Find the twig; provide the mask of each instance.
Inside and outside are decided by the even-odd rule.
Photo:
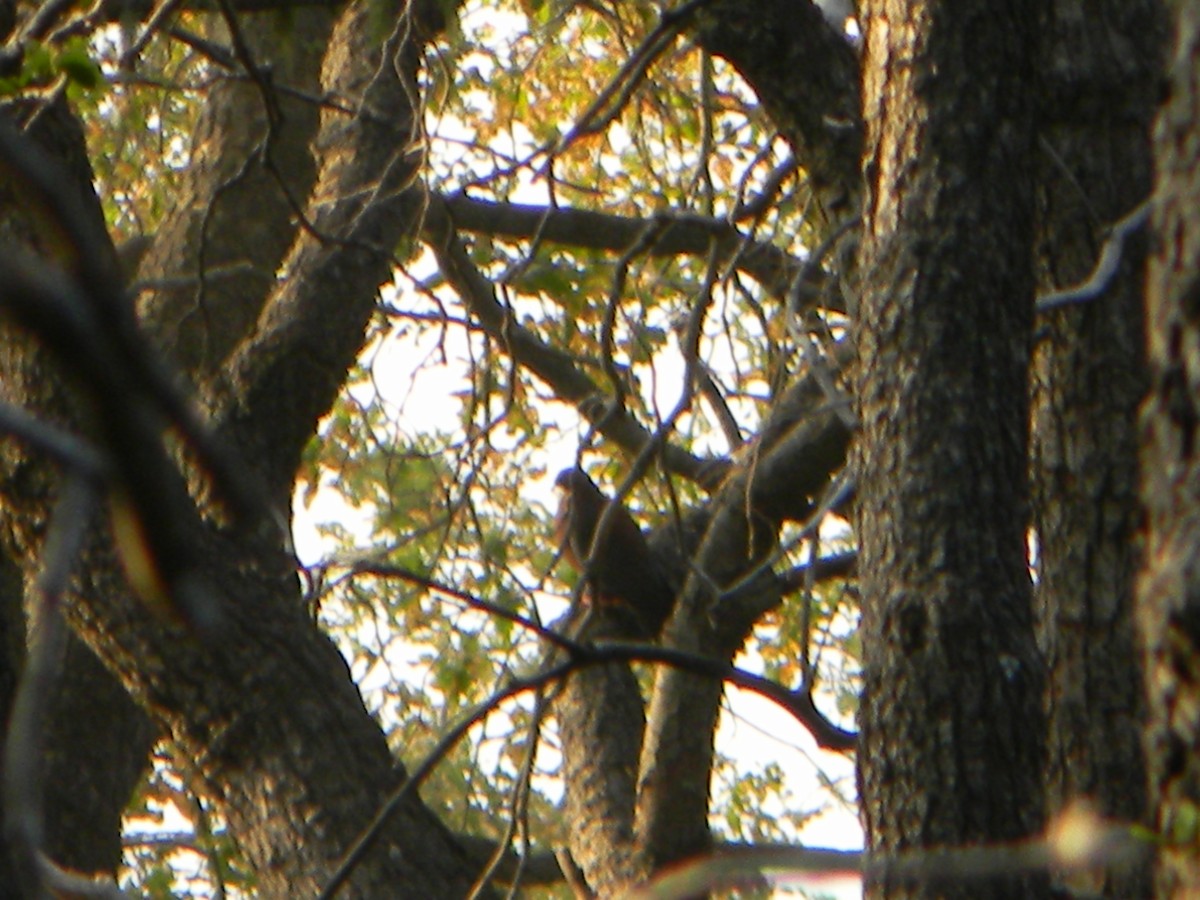
[[[385,578],[395,578],[421,587],[426,590],[442,594],[461,601],[471,607],[504,619],[529,630],[548,642],[568,651],[573,651],[577,645],[557,632],[508,609],[467,592],[442,583],[403,567],[373,562],[358,562],[349,567],[351,576],[364,575]]]
[[[1113,280],[1122,259],[1125,241],[1145,224],[1152,207],[1152,199],[1148,198],[1112,225],[1095,266],[1091,273],[1085,280],[1070,287],[1044,294],[1037,298],[1035,308],[1039,314],[1064,306],[1091,301],[1105,291]]]
[[[118,67],[122,69],[129,68],[132,64],[134,59],[139,56],[156,32],[161,29],[165,21],[181,4],[182,0],[161,0],[141,31],[119,60]]]
[[[474,708],[444,735],[408,779],[389,796],[355,842],[343,856],[317,900],[331,900],[380,837],[389,818],[405,803],[411,800],[420,786],[460,740],[479,722],[506,701],[527,692],[541,690],[582,668],[617,662],[647,662],[663,664],[720,679],[768,698],[793,714],[811,731],[820,745],[829,749],[848,750],[854,746],[856,735],[836,727],[819,714],[809,696],[797,694],[768,679],[740,670],[729,664],[683,651],[640,643],[610,642],[581,644],[562,637],[558,643],[567,645],[570,658],[529,677],[516,679]]]

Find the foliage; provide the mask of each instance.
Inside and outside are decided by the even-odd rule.
[[[545,651],[534,634],[388,570],[408,572],[544,623],[566,611],[574,580],[556,563],[549,482],[580,455],[610,493],[627,468],[582,422],[492,340],[468,326],[461,299],[433,277],[431,260],[411,247],[399,248],[394,284],[384,289],[375,326],[352,379],[307,452],[296,499],[299,526],[320,535],[319,556],[305,558],[311,608],[338,641],[369,705],[408,764],[418,763],[448,726],[515,675],[532,670]],[[674,216],[737,223],[745,234],[801,258],[829,224],[746,85],[725,65],[682,40],[670,42],[640,79],[627,65],[658,20],[656,3],[573,4],[508,2],[471,4],[427,65],[428,188],[487,201],[539,203],[644,219],[647,234]],[[478,233],[469,250],[513,318],[578,361],[595,380],[618,391],[631,413],[655,431],[689,389],[687,328],[704,309],[697,356],[716,389],[703,402],[686,403],[673,428],[679,441],[697,452],[731,454],[756,432],[781,387],[805,357],[776,298],[717,254],[661,256]],[[217,71],[198,50],[159,34],[142,52],[136,78],[116,66],[133,35],[113,28],[96,36],[86,57],[77,44],[58,53],[55,67],[88,88],[96,55],[112,89],[82,101],[101,193],[116,233],[152,231],[185,177],[197,110]],[[500,837],[523,777],[534,707],[525,702],[503,707],[448,754],[423,794],[453,827]],[[841,581],[790,598],[764,620],[749,652],[767,675],[793,687],[812,661],[846,717],[856,696],[855,596]],[[788,781],[798,775],[771,764],[756,772],[724,765],[716,824],[732,838],[790,840],[831,800],[830,794],[806,796],[799,807]],[[177,812],[199,835],[212,828],[203,851],[228,890],[251,890],[232,843],[167,755],[130,809],[131,822]],[[524,820],[535,847],[557,838],[558,760],[553,727],[542,729]],[[626,502],[645,526],[666,524],[696,493],[690,485],[657,474],[638,484]],[[181,889],[177,848],[139,844],[128,855],[136,884],[155,897]],[[833,340],[827,321],[812,319],[816,341]]]

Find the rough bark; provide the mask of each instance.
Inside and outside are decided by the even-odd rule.
[[[144,713],[138,710],[115,679],[78,640],[69,640],[62,658],[54,696],[48,697],[42,718],[45,751],[39,761],[44,782],[42,790],[48,837],[47,847],[57,862],[87,872],[115,872],[121,858],[120,825],[125,807],[145,765],[153,731]],[[12,442],[5,448],[6,478],[13,478],[36,498],[23,525],[16,527],[5,515],[3,525],[6,542],[0,565],[4,610],[2,623],[5,661],[4,722],[24,659],[27,626],[25,589],[31,571],[21,568],[44,528],[44,511],[33,512],[47,497],[51,486],[45,475],[18,465],[16,471],[6,468],[20,457]],[[68,187],[83,193],[92,190],[81,130],[61,103],[54,103],[39,116],[37,134],[45,146],[82,172],[81,181]],[[8,236],[29,234],[8,202],[0,215]],[[53,402],[48,383],[39,383],[32,394],[51,407],[58,418],[69,413],[62,403]],[[0,353],[10,365],[24,366],[28,357],[6,346]],[[88,208],[93,228],[102,229],[100,211],[95,206]],[[2,385],[1,393],[10,400],[20,380]]]
[[[1032,318],[1033,112],[1038,25],[1037,3],[941,2],[868,1],[864,55],[867,191],[859,269],[864,275],[858,326],[860,441],[857,464],[864,679],[859,746],[860,793],[869,849],[884,854],[912,848],[1008,841],[1037,832],[1042,819],[1042,666],[1034,638],[1030,580],[1025,565],[1027,407],[1026,381]],[[1016,874],[984,881],[907,883],[880,877],[868,886],[869,897],[1045,897],[1046,879]]]
[[[73,636],[68,639],[55,694],[47,710],[44,767],[44,795],[48,856],[63,866],[80,872],[115,874],[123,859],[122,819],[145,769],[157,731],[143,710],[139,709],[119,682],[84,643]]]
[[[246,163],[254,148],[265,146],[266,127],[263,100],[256,87],[240,81],[219,82],[197,133],[188,189],[193,196],[210,197],[219,183],[224,189],[212,205],[182,205],[166,220],[145,260],[143,274],[156,278],[191,275],[240,262],[246,247],[254,247],[254,266],[233,276],[145,295],[144,315],[166,346],[176,345],[175,359],[191,371],[197,369],[202,355],[220,360],[219,342],[236,341],[255,314],[253,301],[274,279],[274,263],[291,240],[289,230],[269,224],[288,218],[282,192],[264,166]],[[47,712],[45,768],[48,851],[55,861],[79,871],[115,871],[121,860],[121,817],[144,766],[154,728],[126,691],[80,641],[72,638],[61,664],[57,693]],[[243,22],[259,63],[271,66],[279,82],[316,91],[318,63],[334,16],[328,11],[292,15],[286,25],[248,16]],[[295,197],[304,198],[311,184],[312,168],[307,146],[317,118],[314,107],[285,97],[281,100],[284,119],[272,133],[270,160]],[[188,314],[203,317],[203,327],[184,328]],[[268,225],[262,232],[246,235],[244,223]],[[206,227],[203,241],[196,236],[201,223]],[[247,216],[246,206],[253,205],[258,216]],[[275,216],[261,216],[275,204]],[[230,220],[242,223],[242,229],[229,227]]]
[[[211,90],[196,127],[182,193],[198,202],[178,204],[165,216],[139,269],[139,277],[163,286],[142,294],[138,312],[149,334],[177,367],[201,382],[218,369],[253,326],[275,283],[279,264],[295,238],[294,211],[309,196],[316,173],[309,145],[318,127],[319,111],[314,103],[280,92],[269,109],[260,86],[244,79],[218,80]],[[298,11],[284,19],[272,14],[244,15],[237,19],[257,65],[270,69],[273,82],[319,97],[321,60],[328,45],[335,13],[320,8]],[[352,102],[351,90],[341,95]]]
[[[164,483],[163,507],[171,510],[208,595],[218,598],[220,639],[206,642],[153,618],[131,597],[103,533],[91,541],[68,613],[71,623],[194,762],[201,783],[217,797],[266,897],[314,892],[323,886],[338,858],[367,825],[386,794],[404,779],[378,727],[367,713],[338,652],[303,612],[287,554],[273,529],[238,534],[200,516],[181,475]],[[341,291],[331,291],[319,274],[312,282],[340,314],[321,323],[306,313],[303,284],[313,257],[333,267],[334,251],[311,247],[292,253],[294,282],[274,285],[265,325],[259,329],[260,367],[237,361],[215,407],[225,410],[227,444],[243,450],[251,470],[265,475],[274,498],[286,498],[300,447],[319,414],[331,403],[360,342],[391,244],[411,224],[387,213],[395,181],[412,168],[412,81],[422,48],[441,16],[424,8],[402,18],[386,49],[386,62],[369,76],[364,111],[329,127],[343,142],[323,158],[329,191],[310,217],[355,246],[341,261]],[[394,814],[376,850],[354,871],[349,896],[385,896],[401,883],[412,896],[454,896],[466,893],[474,874],[444,827],[415,799]],[[29,570],[36,566],[55,480],[38,460],[6,447],[3,487],[5,537]],[[9,399],[62,420],[79,407],[74,392],[64,389],[44,356],[10,334],[3,345],[4,383]],[[335,39],[334,66],[360,67],[381,55]],[[319,376],[302,384],[296,369],[313,368],[314,355],[302,355],[315,330],[323,342]],[[361,5],[350,11],[343,40],[364,37]],[[98,224],[99,211],[86,173],[77,184]],[[382,197],[353,197],[355,187],[383,182]],[[269,312],[272,303],[298,313],[291,318]],[[290,402],[265,403],[266,397],[286,397]]]
[[[1145,242],[1138,236],[1123,247],[1123,263],[1107,287],[1085,302],[1049,311],[1039,318],[1032,381],[1032,523],[1037,539],[1037,603],[1039,643],[1047,662],[1047,804],[1051,814],[1078,797],[1089,797],[1105,814],[1125,821],[1146,821],[1147,807],[1141,736],[1143,702],[1141,669],[1133,621],[1134,578],[1139,564],[1136,411],[1146,387],[1142,319]],[[1039,293],[1069,287],[1088,280],[1108,237],[1107,228],[1146,200],[1151,188],[1150,123],[1156,107],[1164,33],[1160,2],[1084,4],[1059,0],[1049,17],[1040,121],[1039,228]],[[1150,886],[1146,860],[1128,870],[1084,873],[1070,878],[1072,886],[1113,897],[1147,896]]]
[[[645,723],[644,702],[635,676],[628,663],[585,668],[570,677],[554,705],[562,748],[565,789],[564,812],[571,855],[590,888],[600,897],[621,896],[630,886],[645,880],[652,872],[639,849],[633,825],[639,762]],[[610,630],[600,610],[597,621],[589,622],[588,638],[596,639]]]
[[[1142,444],[1143,493],[1148,521],[1144,570],[1138,583],[1138,618],[1144,642],[1149,713],[1146,744],[1151,797],[1157,808],[1157,827],[1172,844],[1158,849],[1157,895],[1164,897],[1192,896],[1200,892],[1200,859],[1194,851],[1200,794],[1200,622],[1200,457],[1197,453],[1197,425],[1200,421],[1200,319],[1197,314],[1200,291],[1200,152],[1200,12],[1194,4],[1175,4],[1175,43],[1169,58],[1170,94],[1154,130],[1157,177],[1152,225],[1156,240],[1147,275],[1148,337],[1152,384],[1144,409]]]
[[[238,346],[214,385],[211,405],[218,432],[254,464],[272,499],[287,510],[300,454],[337,395],[364,339],[364,330],[374,309],[379,286],[391,279],[392,247],[417,229],[403,192],[417,176],[423,157],[417,77],[426,44],[444,24],[442,5],[433,1],[406,6],[377,68],[370,68],[381,56],[369,47],[373,37],[368,4],[359,4],[346,14],[330,42],[323,81],[327,91],[352,93],[359,105],[352,118],[337,110],[325,110],[316,143],[320,170],[305,214],[311,229],[300,229],[281,265],[283,275],[258,318],[254,332]]]
[[[730,62],[757,93],[772,120],[788,140],[832,222],[838,223],[857,212],[863,188],[858,165],[862,143],[862,122],[857,91],[859,59],[844,35],[832,29],[815,4],[788,0],[723,0],[703,5],[695,17],[694,34],[699,45]]]

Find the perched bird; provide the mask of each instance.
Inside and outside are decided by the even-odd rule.
[[[596,540],[596,528],[611,502],[580,468],[569,468],[558,474],[555,484],[561,494],[555,525],[555,537],[567,561],[587,582],[586,598],[596,607],[620,607],[633,613],[640,636],[655,637],[672,611],[673,593],[640,528],[625,509],[619,505],[608,519],[603,533]]]

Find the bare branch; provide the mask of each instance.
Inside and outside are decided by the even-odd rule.
[[[496,299],[494,286],[473,264],[454,230],[444,205],[437,197],[430,197],[424,227],[424,237],[437,257],[442,272],[486,330],[504,345],[513,357],[549,385],[562,400],[572,403],[612,441],[630,454],[637,454],[653,440],[653,435],[626,411],[612,414],[600,387],[579,370],[569,355],[547,344],[510,318],[506,310]],[[714,468],[721,468],[721,461],[701,459],[671,444],[662,448],[662,460],[666,468],[702,483],[712,483]]]
[[[1146,223],[1152,208],[1152,200],[1147,198],[1109,228],[1107,237],[1091,274],[1078,284],[1039,296],[1036,301],[1037,313],[1043,313],[1063,306],[1090,301],[1104,292],[1112,282],[1120,266],[1126,240]]]
[[[455,194],[445,198],[445,208],[456,227],[463,231],[530,240],[538,234],[544,241],[582,248],[623,251],[636,241],[647,225],[648,220],[587,210],[490,201]],[[804,267],[804,261],[792,256],[773,244],[752,240],[727,221],[689,214],[669,216],[645,252],[652,257],[707,254],[715,241],[722,262],[735,258],[737,268],[753,277],[771,296],[782,297]]]

